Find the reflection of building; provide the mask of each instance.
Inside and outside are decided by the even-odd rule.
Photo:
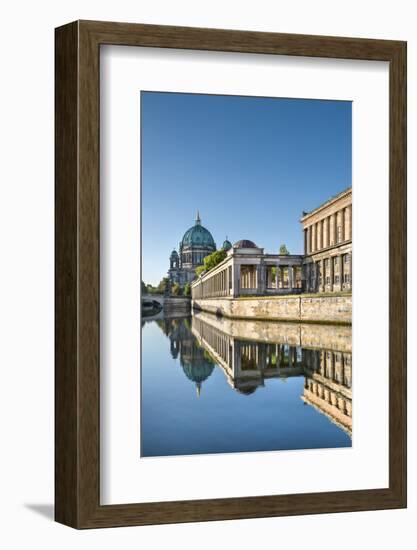
[[[304,262],[306,291],[313,291],[326,292],[346,290],[350,290],[352,285],[352,190],[348,189],[320,206],[311,212],[304,214],[301,220],[304,233],[304,250],[305,258]]]
[[[210,377],[216,364],[222,369],[230,386],[241,394],[250,395],[272,378],[285,380],[290,377],[305,377],[304,389],[300,399],[326,416],[350,435],[352,431],[352,376],[350,327],[315,326],[261,322],[265,326],[255,334],[254,330],[260,322],[250,324],[251,330],[258,340],[246,339],[245,328],[237,321],[228,320],[224,321],[206,313],[201,313],[188,319],[156,321],[164,333],[169,338],[171,355],[174,359],[178,358],[186,377],[195,383],[198,396],[203,382]],[[275,326],[282,327],[282,331],[276,331]],[[270,330],[265,325],[271,325]]]
[[[208,272],[203,274],[192,283],[192,299],[227,297],[237,297],[243,295],[270,295],[291,294],[305,292],[318,292],[349,291],[352,287],[352,273],[351,269],[352,253],[352,193],[351,188],[331,199],[309,213],[304,213],[301,219],[304,233],[304,255],[269,254],[250,240],[240,240],[228,249],[227,256],[222,262]]]
[[[179,245],[179,253],[175,250],[172,251],[170,258],[170,267],[168,274],[171,283],[177,283],[183,286],[187,283],[190,283],[195,277],[195,268],[203,264],[203,258],[216,250],[216,246],[213,238],[211,234],[206,228],[201,225],[201,220],[198,212],[195,224],[186,231]]]
[[[200,395],[202,384],[212,373],[215,365],[203,347],[199,346],[190,329],[189,319],[168,320],[166,319],[157,323],[170,340],[170,351],[173,358],[175,359],[179,358],[183,370],[188,379],[195,383],[198,396]]]
[[[313,406],[347,431],[350,435],[352,431],[352,376],[351,353],[336,352],[328,350],[323,350],[314,358],[315,364],[311,365],[311,359],[308,355],[311,350],[306,350],[306,354],[304,367],[306,376],[304,393],[302,399],[307,403]]]
[[[351,388],[352,380],[351,351],[336,351],[332,349],[310,349],[284,342],[277,343],[242,340],[221,330],[218,322],[214,317],[212,322],[206,322],[210,318],[206,313],[201,316],[194,316],[192,320],[192,331],[200,345],[207,350],[224,372],[229,384],[236,390],[244,394],[251,394],[269,378],[286,378],[292,376],[305,376],[304,392],[302,396],[304,402],[310,404],[350,434],[352,430],[352,395]]]

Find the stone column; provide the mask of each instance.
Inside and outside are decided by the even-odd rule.
[[[351,205],[350,205],[346,207],[345,214],[345,232],[346,232],[345,236],[346,240],[351,240],[352,238],[352,223],[351,221],[352,209]]]
[[[330,290],[333,291],[334,287],[334,259],[335,258],[331,257],[329,259],[329,263],[330,281]]]
[[[316,224],[313,224],[311,227],[312,239],[311,248],[311,252],[315,252],[316,250]]]
[[[323,248],[329,247],[328,246],[328,218],[325,218],[323,221],[323,235],[322,240]]]
[[[343,217],[343,210],[339,210],[336,215],[336,242],[338,243],[343,241],[343,221],[342,223]],[[340,231],[339,233],[339,229],[340,227]]]
[[[323,292],[325,291],[325,280],[324,263],[324,259],[321,259],[320,262],[321,281],[320,286],[320,291]]]
[[[281,287],[284,288],[284,268],[281,266],[280,265],[279,271],[280,273]]]
[[[329,218],[329,239],[330,237],[329,245],[334,245],[335,243],[334,235],[335,233],[335,216],[333,213]]]
[[[344,268],[343,261],[344,259],[342,254],[340,254],[339,257],[339,267],[340,285],[340,290],[344,289],[343,288],[343,284]]]
[[[321,250],[322,246],[322,241],[321,243],[322,237],[322,230],[321,223],[320,221],[316,223],[317,241],[317,250]]]
[[[294,275],[293,266],[288,266],[288,274],[289,284],[289,288],[292,289],[294,288]]]
[[[265,281],[265,272],[266,274],[265,265],[260,263],[257,267],[257,292],[262,295],[265,294],[265,290],[266,286]]]
[[[238,264],[234,264],[232,270],[232,296],[235,297],[239,296],[240,290],[239,286],[240,280],[240,265]]]

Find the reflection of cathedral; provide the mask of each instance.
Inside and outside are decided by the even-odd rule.
[[[214,367],[213,361],[203,347],[199,346],[197,341],[191,331],[189,319],[183,318],[184,319],[166,320],[157,321],[160,327],[170,340],[170,353],[175,360],[179,357],[182,368],[187,378],[196,384],[197,395],[200,395],[202,384],[212,374]]]

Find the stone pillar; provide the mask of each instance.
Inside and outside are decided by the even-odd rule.
[[[284,288],[284,269],[281,265],[279,269],[281,283],[281,287]]]
[[[344,259],[342,254],[340,254],[339,257],[339,268],[340,286],[340,290],[344,289],[343,288],[343,284],[344,268],[343,261]]]
[[[289,288],[292,289],[294,288],[294,273],[293,266],[288,266],[288,274],[289,284]]]
[[[307,255],[308,253],[308,229],[304,229],[304,255]]]
[[[232,274],[233,279],[232,286],[232,296],[235,297],[239,296],[240,290],[240,286],[239,288],[240,282],[240,266],[239,264],[235,264],[233,265]]]
[[[325,291],[325,280],[324,263],[324,259],[322,259],[321,261],[320,259],[320,264],[321,280],[320,287],[320,291],[323,292]]]
[[[317,239],[317,250],[321,250],[322,246],[322,228],[320,220],[316,225]]]
[[[326,248],[328,245],[328,218],[325,218],[323,221],[323,233],[322,242],[323,248]]]
[[[332,245],[336,244],[335,233],[336,235],[336,215],[334,214],[333,213],[330,217],[330,245]]]
[[[257,292],[262,295],[265,294],[266,286],[265,278],[266,272],[265,265],[260,263],[257,267]]]
[[[352,213],[352,209],[351,205],[350,205],[346,207],[345,212],[345,239],[347,240],[351,240],[352,238],[352,222],[351,217]]]
[[[311,252],[315,252],[317,248],[316,247],[316,224],[313,224],[311,227],[312,238],[311,247]]]
[[[342,224],[343,216],[343,211],[339,210],[336,215],[336,242],[338,243],[343,241],[343,222]],[[339,230],[340,227],[340,232]]]
[[[334,259],[335,258],[331,257],[329,259],[329,263],[330,281],[330,290],[333,291],[334,287]]]

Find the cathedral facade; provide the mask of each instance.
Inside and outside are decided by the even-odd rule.
[[[179,244],[179,248],[178,252],[174,249],[170,256],[170,267],[168,271],[168,276],[171,284],[178,283],[182,288],[186,284],[192,282],[196,276],[195,271],[196,267],[202,265],[204,258],[216,250],[216,244],[209,230],[202,225],[198,211],[194,225],[187,230]],[[223,244],[227,246],[228,240]]]

